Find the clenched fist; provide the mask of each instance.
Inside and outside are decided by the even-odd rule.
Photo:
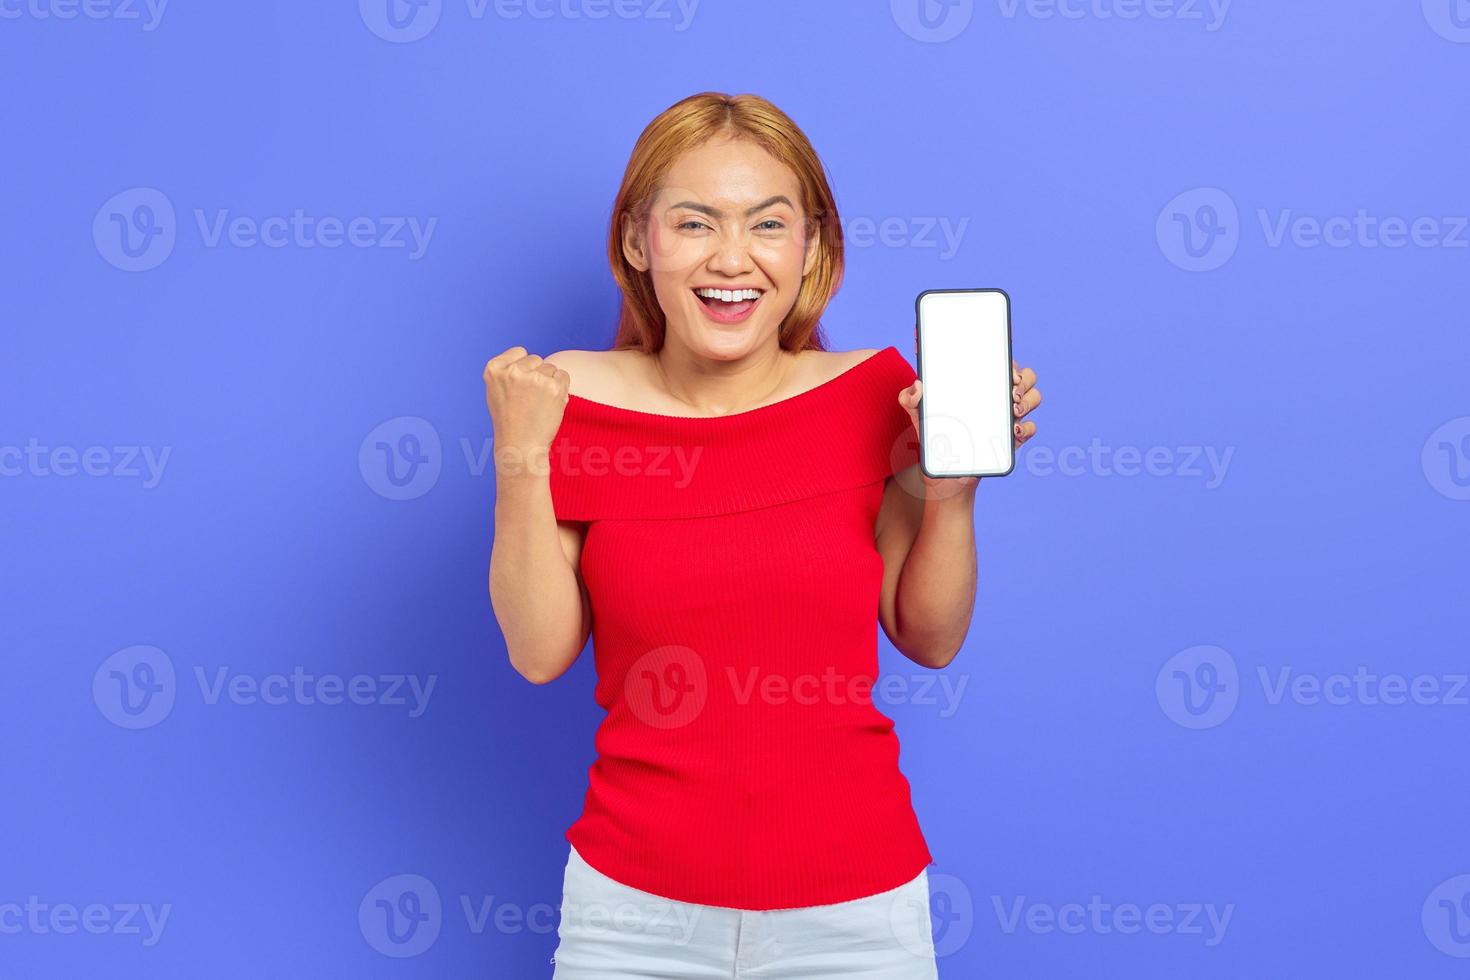
[[[568,399],[570,376],[568,372],[516,345],[490,359],[484,369],[487,406],[492,422],[497,475],[528,472],[547,473],[547,451],[560,426]]]

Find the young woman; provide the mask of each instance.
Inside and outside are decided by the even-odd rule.
[[[653,119],[635,145],[613,211],[608,254],[624,303],[612,350],[566,350],[542,358],[514,346],[490,360],[484,372],[498,474],[489,593],[515,669],[536,684],[561,676],[592,637],[603,720],[583,812],[570,829],[555,980],[639,978],[935,978],[928,911],[927,850],[900,767],[893,723],[870,699],[878,668],[875,618],[896,648],[919,666],[942,669],[958,654],[970,622],[977,578],[972,508],[978,479],[926,479],[915,464],[919,381],[897,347],[830,352],[817,322],[843,276],[843,246],[835,203],[820,160],[796,124],[757,96],[704,93],[683,100]],[[1013,394],[1018,420],[1041,402],[1033,371],[1015,369]],[[1033,421],[1018,422],[1017,443],[1035,434]]]

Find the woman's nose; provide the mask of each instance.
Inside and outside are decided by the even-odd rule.
[[[715,254],[712,258],[712,265],[716,268],[729,272],[738,272],[747,269],[751,264],[748,244],[742,237],[726,235],[721,237]]]

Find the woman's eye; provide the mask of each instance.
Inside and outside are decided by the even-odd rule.
[[[704,223],[694,219],[690,219],[681,223],[676,227],[681,230],[699,228],[708,228]]]
[[[778,231],[784,229],[784,223],[776,219],[768,219],[759,224],[757,228],[764,231]]]

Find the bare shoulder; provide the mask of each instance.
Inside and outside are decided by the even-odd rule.
[[[869,348],[843,352],[838,355],[846,359],[847,366],[851,366],[866,360],[870,357],[880,353],[880,349],[873,349]]]
[[[865,361],[870,357],[880,352],[878,349],[860,349],[848,351],[836,351],[810,352],[821,354],[820,366],[822,375],[826,377],[834,377]]]
[[[581,397],[602,401],[616,400],[626,388],[634,359],[640,356],[635,350],[594,350],[568,349],[545,355],[544,360],[568,372],[571,378],[569,391]]]

